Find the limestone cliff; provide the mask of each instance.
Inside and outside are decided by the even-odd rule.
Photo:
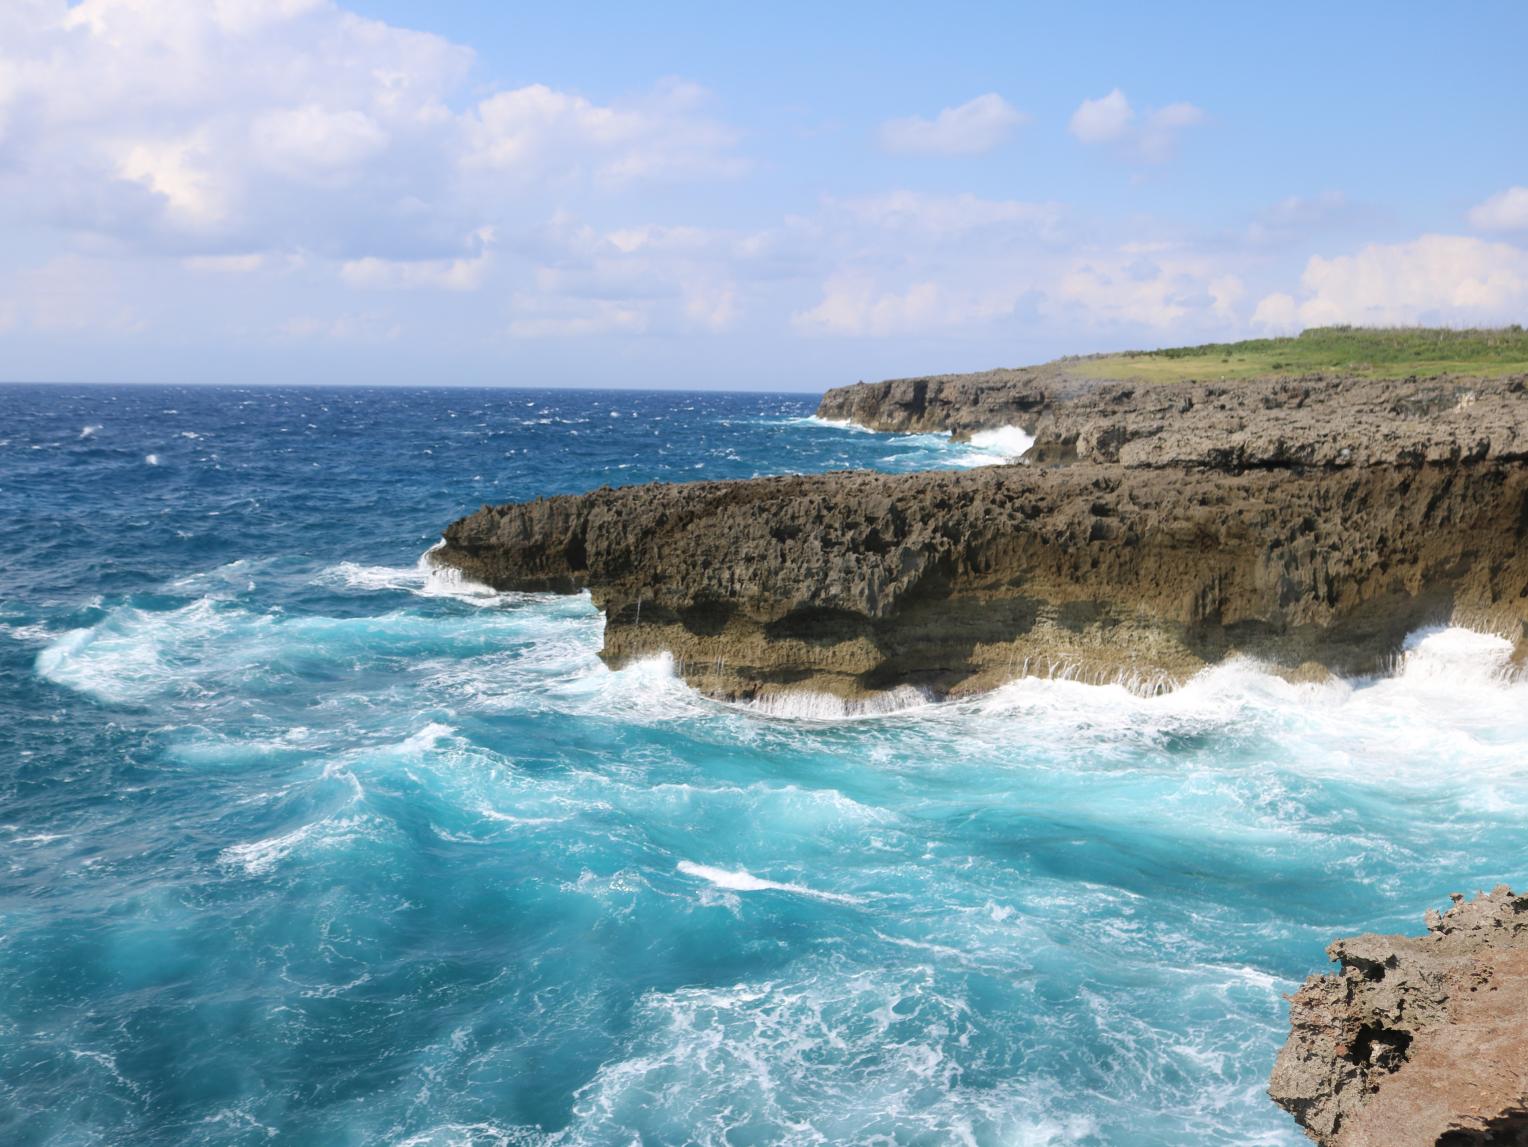
[[[604,656],[612,664],[659,651],[673,652],[686,679],[713,695],[738,699],[803,688],[852,698],[906,684],[946,695],[990,687],[1028,670],[1167,685],[1232,652],[1253,654],[1291,671],[1365,672],[1383,667],[1413,627],[1452,620],[1504,632],[1521,643],[1528,630],[1528,404],[1523,379],[1389,382],[1312,378],[1229,384],[1109,385],[1045,393],[984,376],[971,382],[982,427],[1021,421],[1037,438],[1030,465],[897,476],[855,473],[613,489],[484,509],[449,526],[435,559],[499,589],[588,590],[607,616]],[[868,404],[828,395],[826,413],[865,412]],[[898,383],[881,385],[880,410],[894,400],[910,420]],[[920,419],[936,409],[925,392]]]
[[[1076,388],[1053,368],[1039,367],[1014,370],[996,370],[976,374],[944,375],[866,383],[832,389],[825,394],[816,413],[820,418],[852,422],[875,430],[904,433],[950,431],[964,437],[974,431],[1006,425],[1028,425],[1060,396]]]
[[[1518,461],[1528,458],[1528,378],[1481,379],[1449,377],[1402,381],[1317,375],[1214,383],[1086,383],[1046,368],[858,384],[829,391],[819,405],[818,416],[890,431],[948,431],[962,436],[991,427],[1017,424],[1037,439],[1027,459],[1040,462],[1097,461],[1132,466],[1192,466],[1236,470],[1273,467],[1341,467],[1379,463],[1496,459]]]
[[[1269,1092],[1322,1147],[1463,1147],[1467,1144],[1528,1144],[1528,900],[1504,886],[1468,902],[1457,893],[1448,912],[1428,912],[1428,933],[1421,937],[1365,935],[1332,943],[1327,954],[1342,965],[1336,974],[1312,976],[1291,1001],[1291,1034],[1276,1062]]]

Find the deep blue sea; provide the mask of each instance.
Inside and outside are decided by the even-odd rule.
[[[603,622],[586,597],[499,596],[428,573],[418,561],[450,520],[485,503],[614,484],[863,467],[902,470],[995,462],[991,449],[814,423],[811,399],[792,396],[433,390],[12,386],[0,389],[0,1136],[5,1145],[1062,1144],[1291,1144],[1304,1140],[1263,1094],[1291,991],[1336,936],[1370,928],[1411,930],[1449,892],[1523,880],[1528,839],[1528,689],[1500,682],[1506,643],[1452,629],[1420,634],[1392,677],[1300,687],[1234,662],[1159,698],[1061,680],[1022,680],[982,698],[860,719],[785,718],[707,701],[681,684],[661,658],[612,673],[597,660]]]

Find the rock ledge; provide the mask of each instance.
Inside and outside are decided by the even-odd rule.
[[[1503,885],[1468,902],[1458,893],[1447,912],[1428,911],[1426,936],[1365,935],[1337,941],[1326,952],[1342,966],[1336,974],[1312,976],[1291,999],[1291,1033],[1274,1066],[1269,1092],[1322,1147],[1463,1147],[1470,1144],[1528,1144],[1528,896],[1519,896]]]
[[[1310,377],[1234,383],[1062,386],[1049,378],[1005,375],[875,384],[829,392],[821,411],[894,428],[945,428],[956,434],[1016,422],[1036,439],[1023,464],[905,475],[844,473],[614,489],[483,509],[451,525],[432,559],[498,589],[589,593],[606,615],[604,658],[612,665],[667,651],[691,685],[721,699],[763,699],[782,692],[826,693],[856,705],[903,688],[943,697],[992,688],[1021,675],[1061,674],[1148,690],[1169,686],[1232,654],[1248,654],[1296,677],[1383,672],[1414,628],[1447,621],[1502,634],[1528,655],[1528,378],[1376,380]]]

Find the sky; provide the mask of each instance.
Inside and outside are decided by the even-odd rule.
[[[1500,324],[1528,320],[1528,5],[1512,0],[1346,3],[534,4],[495,0],[0,0],[0,380],[818,389],[862,379],[1029,364],[1068,354],[1256,337],[1325,324]]]

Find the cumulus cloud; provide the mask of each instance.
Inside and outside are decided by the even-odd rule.
[[[1370,244],[1354,254],[1329,258],[1314,256],[1308,261],[1297,293],[1277,292],[1263,297],[1251,320],[1259,326],[1276,332],[1330,324],[1381,325],[1490,323],[1520,320],[1528,307],[1528,251],[1512,245],[1462,236],[1428,235],[1403,244]]]
[[[1106,96],[1093,100],[1085,99],[1074,112],[1069,122],[1069,130],[1074,137],[1086,144],[1110,143],[1124,138],[1133,125],[1135,113],[1121,89],[1115,88]]]
[[[746,165],[733,151],[737,133],[704,112],[710,96],[696,85],[669,79],[648,96],[625,106],[606,106],[538,84],[496,94],[480,101],[467,117],[465,163],[469,168],[507,174],[527,180],[569,176],[584,170],[611,184],[646,178],[729,177],[742,173]]]
[[[1238,306],[1245,292],[1242,279],[1219,259],[1166,243],[1084,244],[1072,231],[1065,212],[1054,205],[904,193],[831,204],[812,237],[821,256],[831,260],[814,305],[795,311],[792,324],[800,333],[823,336],[972,335],[1014,323],[1051,324],[1071,329],[1157,334],[1166,329],[1217,333],[1240,323]],[[933,220],[931,227],[917,224],[920,217]]]
[[[550,196],[647,180],[724,178],[742,170],[735,132],[709,113],[706,92],[676,79],[610,104],[538,84],[461,101],[473,53],[440,37],[364,19],[327,0],[25,0],[0,12],[0,214],[24,225],[50,223],[70,235],[142,254],[197,258],[300,252],[333,261],[347,283],[465,285],[473,269],[458,262],[463,244],[486,225],[550,210]],[[412,260],[422,264],[414,274],[388,266]]]
[[[390,144],[389,132],[367,112],[354,108],[330,110],[314,102],[297,107],[281,108],[256,114],[250,125],[250,144],[263,165],[287,178],[304,182],[325,182],[338,176],[342,178],[384,152]]]
[[[881,145],[888,151],[897,153],[941,155],[974,155],[989,152],[1007,141],[1014,130],[1029,118],[997,93],[986,93],[958,106],[942,109],[933,120],[917,116],[888,120],[880,126]]]
[[[1138,114],[1122,90],[1117,88],[1099,99],[1084,99],[1069,120],[1069,132],[1084,145],[1112,145],[1125,157],[1134,161],[1154,164],[1168,161],[1175,153],[1182,130],[1204,122],[1205,116],[1201,109],[1190,103],[1179,102]]]
[[[393,290],[426,288],[459,291],[474,291],[482,285],[490,264],[487,251],[474,257],[449,260],[390,260],[369,256],[343,263],[338,274],[345,283],[356,288]]]
[[[1479,230],[1503,232],[1528,231],[1528,187],[1514,186],[1488,199],[1471,209],[1468,215],[1469,224]]]

